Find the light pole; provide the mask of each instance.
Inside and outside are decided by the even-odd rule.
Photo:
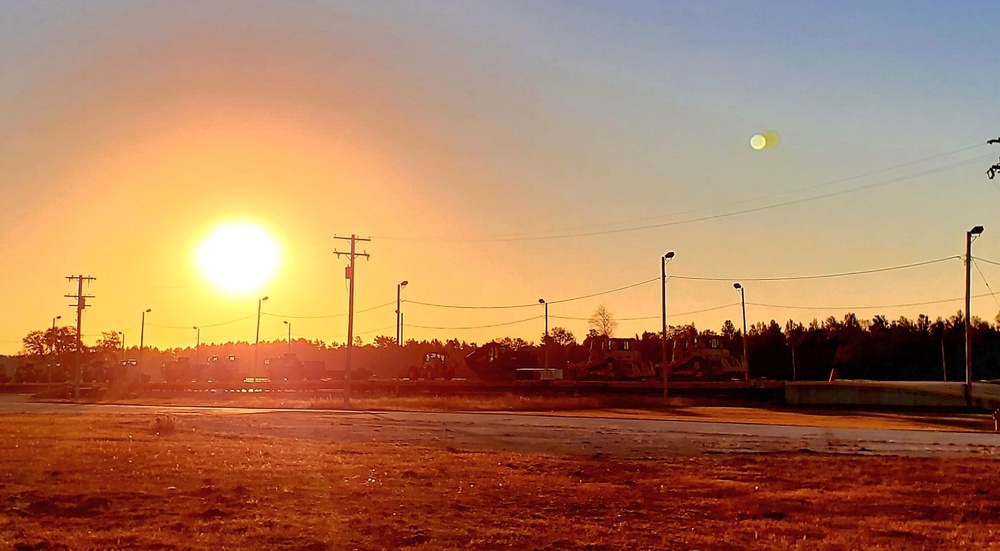
[[[668,398],[668,370],[667,347],[667,286],[666,265],[675,255],[674,251],[669,251],[661,257],[661,283],[662,315],[661,351],[662,355],[661,360],[661,368],[663,380],[663,392],[664,398]]]
[[[402,340],[403,332],[401,306],[401,291],[408,283],[407,279],[397,284],[396,318],[396,342],[397,348],[396,359],[397,377],[396,375],[397,385],[397,395],[398,393],[398,382],[402,374],[401,370],[402,354]]]
[[[286,320],[285,319],[284,323],[287,327],[288,331],[287,344],[287,353],[290,354],[291,352],[291,331],[292,327],[290,322]]]
[[[151,309],[147,309],[142,312],[141,318],[140,341],[139,360],[138,365],[138,369],[139,373],[142,373],[143,363],[144,337],[144,330],[145,314],[151,312]]]
[[[56,362],[56,346],[57,342],[56,327],[56,320],[61,319],[61,315],[52,318],[52,329],[51,334],[52,342],[50,352],[52,355],[52,363],[55,364]],[[52,375],[52,370],[56,365],[52,365],[48,370],[48,378],[47,376],[48,383],[51,383]]]
[[[739,282],[734,283],[734,288],[740,292],[741,296],[741,301],[743,320],[743,332],[742,337],[743,343],[744,363],[745,375],[748,380],[749,378],[749,370],[747,348],[747,341],[748,337],[747,332],[745,298],[745,290]]]
[[[125,336],[124,332],[117,332],[120,337],[120,342],[122,357],[121,355],[121,360],[124,361],[125,359],[126,350],[125,343]]]
[[[195,365],[199,365],[200,361],[200,354],[199,356],[200,348],[200,328],[194,325],[193,329],[196,330],[196,344],[195,353],[196,351]]]
[[[983,226],[976,226],[966,233],[966,252],[965,265],[966,269],[965,278],[965,304],[964,327],[965,361],[966,380],[964,391],[967,407],[972,407],[972,363],[970,333],[971,305],[970,289],[971,285],[971,247],[972,241],[982,233],[984,229]]]
[[[544,306],[545,331],[543,339],[544,361],[545,370],[549,368],[549,336],[548,313],[548,304],[542,297],[537,301]]]
[[[268,300],[269,297],[265,296],[258,300],[258,306],[256,328],[254,350],[254,367],[253,365],[254,376],[256,376],[259,358],[259,336],[261,313],[263,302]]]

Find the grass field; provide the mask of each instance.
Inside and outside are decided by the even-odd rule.
[[[994,458],[941,459],[795,454],[704,455],[651,461],[575,458],[382,444],[350,444],[276,436],[246,436],[224,431],[197,431],[172,418],[152,414],[122,416],[0,415],[0,547],[22,549],[585,549],[1000,549],[1000,464]]]

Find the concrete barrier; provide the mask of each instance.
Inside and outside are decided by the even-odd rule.
[[[866,381],[860,380],[841,380],[830,382],[809,381],[787,382],[785,387],[786,403],[793,406],[826,405],[865,406],[918,408],[924,407],[937,408],[960,408],[965,406],[964,383],[958,382]],[[989,383],[973,383],[973,403],[975,407],[992,411],[1000,406],[1000,385]]]

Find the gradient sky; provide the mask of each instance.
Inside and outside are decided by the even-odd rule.
[[[102,331],[125,331],[127,345],[137,344],[141,311],[147,308],[146,343],[160,347],[191,346],[200,325],[202,342],[253,341],[257,299],[266,294],[261,339],[284,339],[288,319],[295,337],[344,341],[348,295],[334,235],[371,236],[357,273],[357,310],[394,302],[397,281],[409,280],[404,299],[450,305],[518,305],[587,295],[659,277],[661,254],[676,250],[671,275],[725,278],[721,281],[669,280],[670,321],[714,329],[741,316],[732,281],[744,280],[749,322],[823,319],[830,315],[952,316],[962,301],[899,306],[962,297],[965,271],[959,259],[906,270],[836,279],[760,282],[744,278],[805,275],[871,269],[961,255],[968,228],[986,226],[973,254],[1000,262],[1000,183],[984,176],[1000,150],[984,142],[1000,135],[1000,67],[996,29],[1000,8],[996,2],[148,2],[0,2],[0,353],[16,353],[26,332],[73,318],[71,274],[97,277],[86,291],[96,296],[84,317],[85,342],[93,343]],[[283,264],[268,287],[240,298],[218,294],[195,268],[195,247],[214,226],[226,220],[253,221],[268,229],[283,246]],[[404,304],[408,338],[457,338],[481,343],[504,334],[537,341],[543,330],[542,308],[467,310]],[[619,318],[621,336],[659,328],[660,290],[656,281],[613,294],[550,305],[550,324],[586,334],[586,318],[602,303]],[[973,313],[991,321],[1000,309],[986,282],[1000,292],[1000,268],[981,261],[973,279]],[[386,306],[356,316],[356,332],[366,340],[394,333],[394,307]],[[781,134],[778,146],[754,152],[748,139],[769,129]],[[480,327],[534,318],[508,327]]]

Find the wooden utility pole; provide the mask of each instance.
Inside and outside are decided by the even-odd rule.
[[[68,294],[64,296],[67,298],[75,298],[77,303],[69,306],[75,306],[77,311],[76,332],[76,347],[74,358],[74,399],[80,398],[80,388],[82,380],[81,362],[82,346],[82,313],[87,306],[86,299],[95,297],[92,295],[83,295],[83,289],[84,281],[90,282],[96,280],[95,277],[79,275],[77,276],[67,276],[66,279],[70,281],[76,280],[78,284],[78,288],[76,294]]]
[[[350,240],[350,252],[342,252],[335,250],[334,253],[337,257],[346,256],[349,258],[349,264],[345,271],[345,276],[349,281],[349,302],[347,342],[344,378],[345,376],[344,400],[345,406],[349,405],[350,395],[350,383],[351,377],[350,373],[353,342],[353,326],[354,304],[355,278],[355,261],[356,257],[361,256],[367,259],[371,256],[366,252],[356,253],[356,242],[370,242],[369,238],[360,238],[353,234],[349,238],[335,236],[335,239]]]

